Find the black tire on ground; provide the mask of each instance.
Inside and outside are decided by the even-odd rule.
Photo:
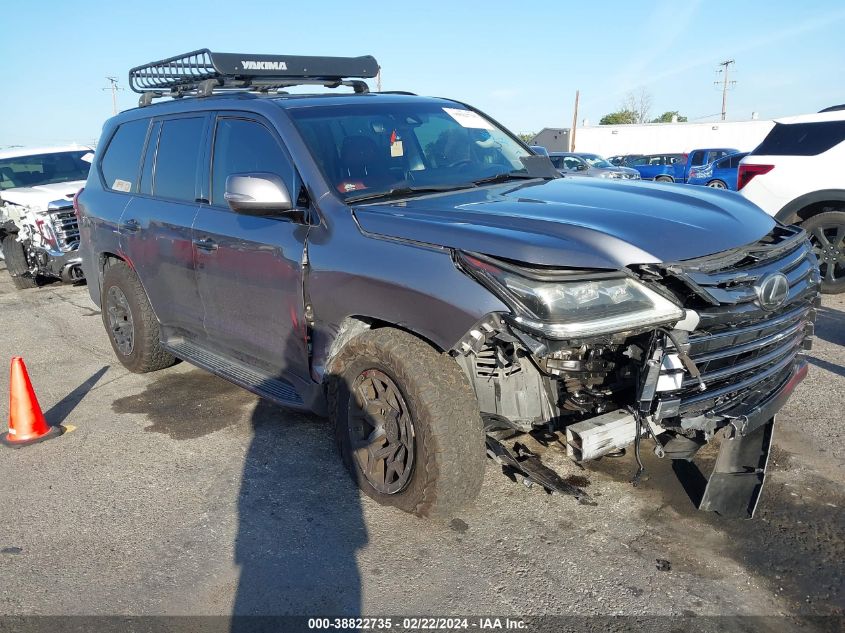
[[[711,188],[727,190],[728,188],[727,184],[723,181],[719,179],[715,179],[710,181],[705,185]]]
[[[675,181],[672,177],[668,176],[657,176],[655,179],[656,183],[657,182],[671,183]]]
[[[103,322],[116,356],[125,367],[135,373],[144,373],[158,370],[174,365],[177,359],[161,346],[159,336],[159,324],[150,304],[145,291],[135,272],[125,262],[113,260],[105,271],[101,296],[101,309]],[[109,301],[110,292],[118,296],[124,296],[129,318],[124,318],[132,337],[132,345],[121,350],[114,330],[110,324]]]
[[[21,290],[26,289],[36,288],[38,285],[36,276],[28,276],[29,269],[23,247],[17,240],[15,234],[6,234],[1,241],[7,269],[16,288]]]
[[[482,485],[486,460],[485,437],[476,398],[464,374],[455,361],[409,333],[392,328],[365,331],[350,340],[331,363],[328,381],[329,410],[335,426],[336,441],[344,463],[359,487],[369,496],[384,505],[391,505],[417,515],[441,519],[450,517],[475,499]],[[413,458],[409,478],[401,489],[387,494],[376,489],[364,473],[352,451],[352,437],[362,425],[354,415],[357,383],[373,373],[387,378],[400,392],[399,409],[407,409],[400,419],[411,419],[413,451],[408,452]],[[383,437],[397,436],[395,427]],[[388,470],[387,461],[383,461],[382,473]],[[358,455],[370,448],[360,448]]]
[[[845,211],[826,211],[813,216],[801,223],[801,227],[805,229],[810,237],[821,268],[822,282],[822,292],[828,294],[839,294],[845,292]]]

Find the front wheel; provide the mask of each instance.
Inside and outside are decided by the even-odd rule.
[[[16,288],[20,290],[27,289],[36,288],[38,285],[36,276],[31,273],[30,269],[23,246],[16,238],[15,234],[6,234],[2,239],[2,248],[8,271]]]
[[[811,217],[801,224],[810,236],[814,252],[819,262],[822,281],[822,292],[828,294],[837,294],[845,292],[845,211],[827,211]]]
[[[335,425],[336,440],[344,463],[363,492],[380,503],[422,516],[442,518],[450,516],[475,499],[481,487],[486,460],[484,434],[476,399],[467,379],[455,361],[407,332],[391,328],[365,331],[349,341],[331,365],[328,381],[329,410]]]
[[[707,183],[706,186],[711,188],[718,189],[728,189],[726,183],[720,180],[712,180]]]
[[[670,177],[668,176],[659,176],[655,178],[656,183],[657,182],[666,183],[671,183],[675,181]]]

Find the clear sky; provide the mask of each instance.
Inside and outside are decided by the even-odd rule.
[[[626,92],[644,86],[653,97],[653,115],[676,109],[693,120],[719,114],[722,96],[714,84],[718,62],[734,57],[737,64],[730,68],[737,82],[728,99],[728,119],[768,118],[816,111],[845,99],[845,1],[833,0],[815,2],[692,0],[618,2],[514,1],[462,2],[458,1],[372,2],[365,0],[236,1],[121,0],[99,1],[42,0],[37,2],[4,0],[0,100],[0,147],[95,140],[112,106],[105,76],[117,75],[124,89],[129,67],[202,47],[217,51],[317,55],[375,55],[382,67],[384,90],[409,90],[419,94],[452,97],[474,104],[518,133],[571,125],[575,89],[581,89],[580,118],[596,124],[603,114],[617,109]],[[127,89],[119,93],[119,109],[134,107],[138,96]]]

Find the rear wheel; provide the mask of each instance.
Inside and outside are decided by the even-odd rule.
[[[669,183],[675,182],[674,181],[671,177],[667,176],[657,176],[655,179],[656,182]]]
[[[335,426],[336,439],[343,461],[361,490],[381,504],[394,506],[411,513],[440,518],[451,516],[476,497],[481,487],[485,465],[485,447],[484,434],[476,399],[463,373],[451,357],[439,353],[423,341],[401,330],[383,328],[364,332],[350,340],[332,363],[328,385],[329,407]]]
[[[718,189],[728,189],[726,183],[720,180],[712,180],[707,183],[706,186],[711,188]]]
[[[29,289],[37,287],[37,279],[35,275],[31,273],[30,269],[23,246],[16,238],[16,234],[6,234],[2,240],[2,248],[6,263],[7,269],[12,279],[13,283],[17,289]]]
[[[819,261],[822,280],[822,292],[829,294],[837,294],[845,292],[845,211],[827,211],[811,217],[800,225],[810,234],[813,250]]]
[[[159,324],[150,305],[144,289],[135,272],[123,261],[115,261],[105,271],[101,296],[101,309],[103,322],[115,353],[122,364],[131,371],[137,373],[144,373],[170,367],[177,360],[161,346],[159,338]]]

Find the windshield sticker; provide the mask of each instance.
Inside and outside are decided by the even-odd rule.
[[[122,180],[117,178],[113,183],[112,188],[113,190],[123,192],[131,192],[132,184],[128,181]]]
[[[348,193],[367,189],[367,186],[363,182],[359,181],[343,181],[336,186],[337,190],[341,193]]]
[[[393,158],[402,157],[404,154],[403,143],[399,135],[396,130],[393,130],[390,137],[390,156]]]
[[[493,130],[494,128],[492,124],[477,113],[473,111],[453,108],[443,108],[444,111],[463,127],[467,128]]]

